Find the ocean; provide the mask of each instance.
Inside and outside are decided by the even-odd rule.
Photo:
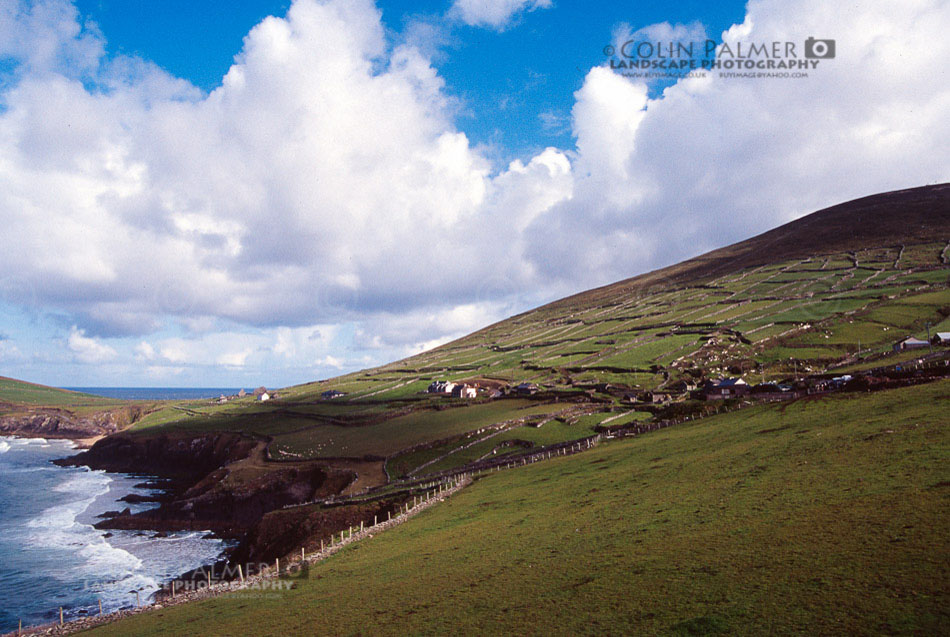
[[[70,441],[0,437],[0,633],[16,629],[21,618],[25,626],[58,620],[59,607],[63,607],[66,620],[97,611],[101,599],[104,613],[135,605],[135,590],[144,604],[164,581],[181,573],[215,561],[228,546],[223,540],[205,539],[206,532],[179,532],[160,538],[154,532],[97,530],[92,527],[102,512],[130,507],[133,512],[149,509],[154,503],[129,504],[118,500],[129,493],[147,494],[150,490],[134,487],[150,477],[94,471],[83,467],[58,467],[50,461],[76,453]]]
[[[222,395],[229,396],[237,394],[241,388],[144,388],[122,387],[65,387],[64,389],[86,393],[109,398],[129,400],[192,400],[217,398]]]

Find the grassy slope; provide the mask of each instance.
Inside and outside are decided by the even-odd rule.
[[[560,389],[575,389],[579,383],[607,383],[641,389],[665,389],[680,380],[746,373],[753,380],[780,380],[794,373],[873,367],[889,363],[891,343],[906,335],[925,336],[927,324],[950,326],[950,270],[940,257],[950,238],[950,184],[872,196],[823,210],[756,237],[661,270],[569,297],[511,318],[433,350],[377,368],[281,390],[281,400],[261,405],[250,397],[223,406],[192,403],[185,410],[169,407],[147,416],[134,429],[147,434],[167,429],[195,432],[219,430],[244,431],[274,437],[270,450],[274,457],[300,459],[364,455],[390,455],[418,443],[428,443],[490,424],[472,411],[433,417],[430,411],[437,400],[419,395],[432,379],[494,379],[516,383],[526,379]],[[330,388],[347,392],[346,399],[320,404],[320,394]],[[384,417],[395,418],[392,423],[378,423]]]
[[[16,380],[0,376],[0,415],[24,411],[34,407],[47,407],[68,409],[80,415],[95,412],[130,403],[122,401]]]
[[[271,596],[236,595],[151,613],[94,631],[99,635],[265,635],[451,633],[548,633],[747,634],[942,633],[950,621],[950,553],[947,512],[950,492],[949,381],[870,395],[841,395],[821,400],[761,406],[602,446],[585,454],[489,475],[451,499],[402,526],[353,547],[315,567],[295,590]]]

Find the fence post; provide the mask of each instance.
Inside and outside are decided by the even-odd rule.
[[[279,558],[275,558],[275,570],[277,575],[279,576],[280,571],[279,564]]]
[[[239,563],[238,567],[238,571],[240,580],[242,584],[242,586],[245,582],[243,571],[241,566]]]
[[[101,598],[99,598],[98,601],[98,606],[99,614],[101,617],[103,613],[102,609],[102,605]]]
[[[60,623],[61,627],[64,623],[63,614],[63,609],[62,605],[59,609],[59,615]]]
[[[207,573],[207,578],[208,588],[210,589],[212,585],[211,578],[211,573],[210,569]]]
[[[303,547],[301,547],[301,560],[302,562],[305,561],[305,548]]]

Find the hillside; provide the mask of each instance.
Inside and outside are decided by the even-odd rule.
[[[498,323],[452,343],[399,362],[324,383],[294,388],[292,396],[316,397],[318,388],[334,387],[356,397],[402,397],[422,390],[434,378],[461,380],[485,377],[507,383],[528,380],[553,387],[605,382],[643,389],[663,388],[695,369],[691,376],[752,371],[764,378],[787,376],[797,365],[814,370],[863,361],[887,352],[894,341],[909,334],[925,336],[928,322],[936,330],[950,329],[950,254],[950,185],[944,184],[868,197],[822,210],[759,236],[670,267],[569,297]]]
[[[139,418],[153,408],[152,404],[117,400],[22,381],[0,376],[0,435],[7,434],[78,439],[91,438],[116,432],[131,425]]]
[[[419,519],[317,566],[316,576],[273,600],[248,605],[225,598],[153,613],[113,629],[142,634],[177,634],[185,621],[205,634],[239,634],[252,621],[265,634],[310,634],[315,615],[334,633],[365,633],[393,617],[409,632],[450,632],[491,620],[497,632],[525,625],[588,632],[764,632],[772,620],[791,631],[926,632],[947,618],[945,519],[947,450],[945,419],[950,347],[921,343],[921,349],[893,351],[896,340],[950,330],[950,187],[943,185],[879,195],[829,208],[752,239],[674,266],[542,306],[425,353],[376,368],[280,390],[268,401],[249,396],[162,404],[70,461],[97,469],[150,472],[176,480],[159,508],[105,519],[99,528],[212,530],[240,541],[231,560],[283,560],[354,524],[399,510],[437,481],[460,473],[505,467],[569,447],[581,455],[489,474]],[[695,389],[724,375],[745,377],[750,394],[718,401]],[[477,387],[474,398],[426,391],[435,380]]]
[[[486,397],[491,390],[530,381],[549,399],[554,395],[576,404],[547,410],[562,422],[581,426],[562,428],[561,438],[587,436],[627,394],[657,391],[679,404],[687,395],[683,389],[722,375],[746,375],[748,382],[779,381],[822,372],[845,372],[915,359],[919,352],[892,353],[891,345],[900,338],[950,330],[950,269],[947,264],[950,239],[950,186],[942,185],[869,197],[823,210],[754,238],[666,269],[558,301],[512,318],[425,353],[373,369],[280,391],[281,400],[261,405],[249,397],[224,405],[201,405],[184,418],[181,412],[167,410],[141,421],[136,430],[159,428],[188,431],[243,430],[270,437],[270,457],[289,460],[369,456],[390,458],[401,449],[428,443],[469,444],[465,433],[488,424],[529,420],[539,414],[520,412],[525,403],[492,404]],[[481,397],[471,402],[422,394],[434,379],[468,383],[481,387]],[[652,418],[655,410],[640,408],[612,424]],[[536,432],[521,427],[520,442],[535,444]],[[344,391],[346,397],[322,401],[323,391]],[[451,406],[453,415],[432,411]]]
[[[941,634],[950,619],[950,547],[946,538],[950,451],[945,415],[950,407],[950,380],[920,387],[758,407],[599,447],[589,452],[489,475],[409,523],[352,546],[316,565],[288,591],[234,594],[148,613],[93,631],[92,635],[152,635],[471,634]]]

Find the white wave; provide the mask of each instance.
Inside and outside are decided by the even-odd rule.
[[[112,546],[103,538],[104,533],[87,524],[79,523],[77,519],[97,497],[108,490],[109,478],[92,472],[84,472],[73,477],[53,490],[70,493],[79,492],[87,496],[45,510],[26,524],[30,531],[26,541],[32,546],[48,549],[69,551],[72,557],[59,572],[49,574],[60,579],[70,581],[99,581],[116,582],[125,580],[141,569],[142,562],[126,550]]]
[[[112,479],[104,471],[98,470],[91,470],[82,466],[81,470],[74,473],[65,481],[53,488],[53,490],[62,493],[77,493],[85,496],[94,498],[107,492]]]
[[[101,507],[126,505],[116,500],[127,492],[142,492],[142,489],[131,489],[131,483],[142,478],[109,474],[85,469],[65,469],[62,481],[50,490],[61,494],[62,504],[43,510],[23,526],[23,542],[27,550],[53,551],[64,556],[60,565],[45,573],[63,582],[82,582],[85,590],[101,601],[106,612],[133,605],[136,600],[133,591],[138,591],[141,602],[146,603],[160,587],[161,583],[181,573],[216,560],[227,545],[222,540],[204,539],[205,533],[197,531],[173,533],[162,539],[132,531],[112,531],[111,538],[87,523]]]
[[[5,441],[4,440],[0,440],[0,453],[4,453],[8,452],[11,448],[11,445]]]

